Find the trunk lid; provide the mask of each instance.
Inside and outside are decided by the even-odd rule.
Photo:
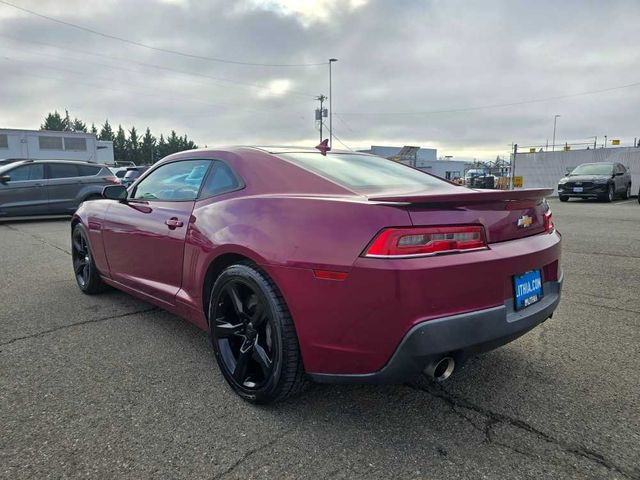
[[[521,238],[545,232],[544,215],[548,208],[543,198],[552,193],[553,189],[528,189],[508,191],[496,190],[474,190],[461,187],[454,189],[449,189],[421,194],[415,193],[407,194],[395,193],[371,195],[367,199],[371,201],[404,204],[414,225],[423,226],[479,224],[484,226],[488,244]]]

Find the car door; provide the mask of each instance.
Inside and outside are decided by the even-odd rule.
[[[79,176],[78,165],[71,162],[54,162],[46,164],[46,168],[48,181],[49,212],[53,214],[60,214],[73,213],[77,208],[77,196],[78,192],[82,187]]]
[[[189,221],[204,177],[213,162],[201,160],[179,160],[160,165],[143,178],[131,188],[127,200],[122,202],[112,201],[103,220],[103,242],[112,279],[170,304],[174,304],[174,298],[181,286],[184,246]]]
[[[620,173],[619,177],[620,187],[620,192],[622,193],[626,192],[628,186],[630,182],[630,175],[628,170],[624,165],[620,164],[618,165]]]
[[[0,183],[0,216],[42,215],[48,213],[46,181],[44,177],[44,169],[42,164],[38,163],[21,165],[5,172],[4,175],[8,175],[10,179],[4,183]]]

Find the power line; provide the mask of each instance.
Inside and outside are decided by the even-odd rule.
[[[303,67],[324,66],[327,62],[315,63],[294,63],[290,64],[278,63],[259,63],[239,61],[199,55],[168,49],[157,47],[103,32],[45,15],[29,9],[19,6],[3,0],[0,0],[0,3],[37,17],[53,22],[110,39],[117,40],[132,45],[156,51],[185,57],[195,59],[235,65],[269,67]]]
[[[129,63],[147,68],[151,68],[186,75],[204,78],[211,80],[215,82],[220,82],[240,87],[251,88],[256,88],[264,90],[272,90],[268,86],[221,77],[213,76],[195,72],[191,72],[167,67],[155,64],[146,63],[90,51],[60,46],[48,43],[32,40],[26,40],[7,35],[0,34],[0,37],[7,38],[17,42],[22,42],[45,46],[77,53],[84,55],[100,57],[121,62]],[[316,98],[313,95],[293,90],[289,90],[287,93],[307,98]],[[83,61],[111,68],[119,69],[127,71],[135,71],[123,67],[112,65],[107,65],[83,60]],[[45,54],[35,53],[41,55]]]
[[[640,82],[628,84],[602,89],[557,96],[508,103],[494,104],[480,106],[441,110],[406,112],[340,112],[341,115],[356,116],[379,115],[425,115],[463,112],[474,111],[493,108],[498,108],[531,104],[576,97],[604,93],[617,90],[640,86]]]
[[[353,151],[353,149],[352,149],[347,145],[334,133],[332,133],[332,137],[336,140],[344,147],[348,150]],[[322,124],[328,129],[327,125],[322,120]]]
[[[147,89],[132,89],[130,84],[127,82],[127,90],[117,89],[106,86],[84,81],[70,80],[67,78],[53,77],[36,73],[31,69],[28,74],[18,73],[19,75],[57,80],[65,82],[88,86],[95,89],[109,91],[118,93],[133,92],[138,97],[142,96],[156,99],[161,95],[165,94],[160,92]],[[237,110],[239,109],[258,114],[271,114],[272,111],[281,109],[282,107],[267,109],[259,109],[243,107],[239,107],[228,104],[206,102],[188,97],[171,95],[165,98],[175,101],[188,101],[197,104],[209,107],[228,108]],[[49,65],[44,65],[39,62],[38,67],[42,67],[86,77],[86,73],[75,70]],[[35,64],[32,62],[0,55],[0,59],[27,64]],[[186,116],[175,113],[172,113],[173,116]],[[186,115],[189,116],[208,116],[206,115]],[[218,111],[214,115],[221,115]],[[15,73],[5,71],[2,73]]]

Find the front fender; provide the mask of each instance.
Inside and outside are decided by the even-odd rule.
[[[101,275],[106,277],[110,277],[110,270],[104,245],[102,233],[103,220],[112,201],[102,200],[104,201],[95,201],[82,203],[76,211],[73,216],[71,224],[72,230],[76,224],[81,223],[85,227],[87,234],[87,239],[97,268]]]

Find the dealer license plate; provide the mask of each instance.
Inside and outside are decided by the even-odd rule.
[[[514,277],[515,305],[516,311],[527,307],[539,301],[543,297],[542,282],[541,274],[540,270],[533,270]]]
[[[583,191],[583,187],[574,187],[573,190],[574,193],[582,193]]]

